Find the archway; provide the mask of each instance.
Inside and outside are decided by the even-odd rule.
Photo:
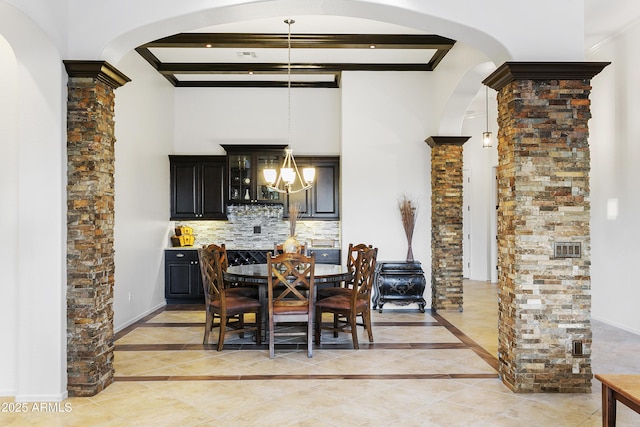
[[[22,11],[0,2],[0,34],[3,38],[2,68],[7,68],[9,79],[2,84],[12,84],[14,88],[4,92],[0,108],[9,109],[3,121],[8,133],[2,150],[9,149],[9,155],[2,162],[11,162],[6,171],[9,180],[3,183],[2,196],[8,196],[14,209],[7,213],[3,226],[9,227],[8,234],[17,237],[10,246],[12,253],[1,261],[9,273],[10,281],[2,286],[2,315],[9,323],[0,322],[8,342],[1,352],[2,368],[9,375],[0,375],[0,393],[16,396],[16,400],[60,400],[66,396],[66,336],[64,261],[65,212],[64,189],[62,128],[63,118],[59,87],[63,79],[60,56],[46,35]]]
[[[3,202],[4,208],[0,210],[0,226],[2,230],[0,234],[4,236],[10,241],[18,241],[18,172],[17,168],[18,148],[17,112],[15,108],[18,102],[16,89],[17,81],[17,61],[9,43],[0,35],[0,74],[3,78],[0,82],[0,91],[3,95],[0,99],[0,132],[3,136],[2,145],[3,156],[0,156],[0,198]],[[0,332],[6,343],[0,352],[0,378],[5,378],[5,383],[0,384],[0,394],[11,394],[13,390],[17,389],[17,373],[15,367],[17,363],[17,354],[13,350],[17,345],[17,312],[13,309],[17,304],[18,288],[17,253],[13,250],[12,245],[3,245],[0,249],[0,271],[3,271],[3,279],[4,285],[0,287]]]

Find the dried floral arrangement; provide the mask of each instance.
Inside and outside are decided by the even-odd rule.
[[[301,216],[301,210],[299,205],[297,204],[290,204],[288,209],[289,215],[289,228],[290,236],[295,236],[296,225],[297,221]]]
[[[408,249],[406,261],[413,261],[412,244],[413,233],[414,231],[417,218],[417,203],[409,198],[404,194],[400,199],[398,203],[400,213],[403,227],[404,229],[408,244]]]

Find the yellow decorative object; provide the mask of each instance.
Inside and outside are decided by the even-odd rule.
[[[192,235],[176,235],[171,237],[171,240],[174,247],[192,246],[193,245],[195,241],[195,237]]]
[[[176,236],[191,235],[193,234],[193,230],[191,227],[185,226],[177,226],[179,227],[175,227],[175,232]]]

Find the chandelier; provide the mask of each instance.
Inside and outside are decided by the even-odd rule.
[[[294,158],[292,149],[288,148],[285,151],[285,155],[282,166],[279,173],[273,168],[267,168],[263,169],[264,178],[267,183],[267,188],[273,191],[284,193],[295,193],[307,190],[312,187],[315,176],[315,168],[304,168],[301,175]],[[288,69],[287,67],[288,82],[287,86],[288,92],[288,133],[287,138],[290,146],[291,132],[291,25],[296,21],[292,19],[287,19],[284,21],[288,26]],[[294,187],[296,184],[296,178],[300,187]],[[283,189],[280,185],[283,184]]]

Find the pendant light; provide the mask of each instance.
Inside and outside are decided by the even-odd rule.
[[[492,142],[491,140],[492,134],[489,130],[489,126],[488,125],[489,121],[488,96],[488,86],[485,86],[485,98],[486,120],[486,130],[482,135],[482,147],[485,148],[491,148],[492,146]]]
[[[294,159],[292,149],[288,148],[285,151],[285,155],[279,175],[274,168],[264,168],[263,173],[267,186],[270,190],[282,193],[295,193],[307,190],[312,187],[315,176],[315,168],[303,168],[303,173],[301,174]],[[292,19],[287,19],[284,21],[288,26],[288,82],[287,86],[288,92],[288,143],[290,146],[291,132],[291,25],[296,21]],[[300,187],[294,187],[296,184],[296,178]],[[283,183],[283,188],[280,187]]]

